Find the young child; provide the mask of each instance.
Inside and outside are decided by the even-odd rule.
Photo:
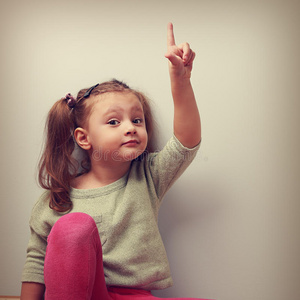
[[[186,43],[176,46],[173,33],[173,26],[170,22],[168,26],[166,57],[169,61],[169,69],[172,94],[174,102],[174,135],[160,152],[151,152],[151,141],[153,126],[151,111],[147,100],[144,95],[115,80],[96,85],[88,89],[81,90],[75,98],[70,94],[56,102],[49,113],[47,123],[47,138],[43,155],[40,164],[39,179],[42,187],[47,190],[34,206],[30,220],[31,236],[27,251],[27,259],[23,270],[21,300],[46,299],[50,300],[117,299],[154,299],[150,291],[170,287],[172,283],[167,257],[157,225],[158,211],[163,197],[169,188],[188,166],[196,155],[201,138],[200,119],[190,79],[195,54]],[[75,142],[84,151],[85,155],[80,167],[73,156]]]

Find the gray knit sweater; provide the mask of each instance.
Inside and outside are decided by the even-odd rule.
[[[133,161],[127,174],[115,182],[104,187],[83,190],[77,189],[71,189],[71,198],[73,205],[71,212],[84,212],[93,217],[98,227],[103,250],[103,263],[106,282],[108,286],[113,286],[139,288],[149,290],[166,288],[173,285],[166,253],[158,228],[158,212],[162,199],[166,192],[192,161],[200,145],[190,150],[185,147],[173,136],[160,152],[149,154],[140,161]],[[33,282],[44,283],[43,268],[48,235],[53,225],[63,214],[50,209],[49,204],[48,191],[39,198],[33,209],[30,221],[31,236],[28,244],[27,255],[22,277],[22,282]]]

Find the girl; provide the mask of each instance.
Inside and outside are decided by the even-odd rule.
[[[40,164],[39,180],[43,188],[47,190],[40,198],[34,207],[30,221],[31,236],[27,250],[28,254],[23,273],[21,299],[44,299],[54,300],[111,299],[153,299],[150,290],[167,288],[172,285],[172,281],[167,258],[157,224],[158,212],[164,194],[188,166],[196,154],[201,138],[200,119],[190,80],[192,67],[195,54],[186,43],[176,46],[173,33],[173,27],[170,22],[168,28],[166,57],[169,61],[169,69],[174,106],[174,135],[161,152],[151,153],[151,149],[153,125],[151,111],[147,100],[144,95],[115,80],[96,85],[88,89],[81,90],[75,98],[69,94],[54,104],[48,116],[47,125],[47,138],[43,155]],[[74,139],[79,147],[84,150],[85,155],[80,167],[73,156],[75,146]]]

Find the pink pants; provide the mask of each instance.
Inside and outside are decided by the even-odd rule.
[[[53,227],[49,235],[44,267],[44,276],[46,289],[45,296],[45,300],[120,300],[128,300],[132,299],[139,300],[146,300],[162,299],[152,296],[151,291],[127,288],[107,287],[105,281],[102,258],[102,249],[98,230],[93,218],[86,214],[82,213],[70,213],[60,218]],[[191,298],[164,298],[167,299],[193,299]]]

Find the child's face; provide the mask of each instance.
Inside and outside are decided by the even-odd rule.
[[[87,132],[91,148],[90,152],[92,160],[102,160],[118,162],[130,161],[136,158],[143,153],[146,148],[148,139],[142,105],[136,96],[130,92],[126,93],[118,92],[120,93],[108,93],[97,96],[99,99],[94,106],[88,122]]]

